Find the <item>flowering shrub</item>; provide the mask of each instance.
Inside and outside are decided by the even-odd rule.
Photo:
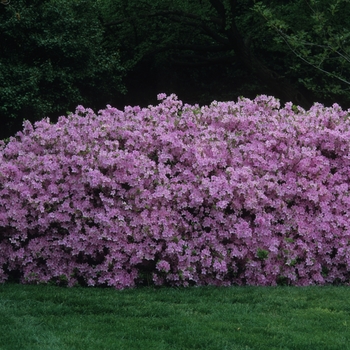
[[[256,285],[350,283],[350,195],[350,131],[349,112],[334,104],[330,109],[316,103],[308,112],[289,103],[282,108],[274,97],[260,96],[253,100],[241,99],[237,102],[216,102],[204,107],[185,105],[174,96],[159,94],[160,104],[146,108],[128,107],[123,111],[108,106],[97,115],[91,110],[79,106],[74,114],[60,118],[54,125],[47,118],[33,125],[24,122],[24,129],[6,144],[2,143],[0,153],[0,281],[4,281],[12,274],[17,274],[23,283],[56,282],[69,284],[106,285],[121,288],[136,286],[148,274],[156,285],[252,284]]]

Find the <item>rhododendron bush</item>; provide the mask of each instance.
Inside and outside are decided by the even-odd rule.
[[[67,284],[104,285],[122,288],[135,286],[149,276],[156,285],[250,284],[254,285],[350,283],[350,224],[349,215],[350,151],[349,111],[344,111],[336,104],[329,108],[316,104],[308,111],[288,103],[282,108],[274,97],[260,96],[253,100],[243,98],[235,102],[214,102],[209,106],[185,105],[174,95],[159,94],[160,104],[146,108],[126,107],[123,112],[110,106],[96,114],[91,110],[79,106],[74,114],[61,118],[53,125],[47,118],[33,125],[25,121],[23,131],[1,146],[0,191],[0,282],[16,274],[23,283],[62,282]]]

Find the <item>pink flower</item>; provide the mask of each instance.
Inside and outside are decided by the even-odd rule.
[[[241,98],[236,102],[213,102],[210,106],[185,105],[174,95],[160,93],[158,105],[145,108],[127,106],[121,111],[110,106],[96,114],[90,109],[78,106],[76,112],[53,123],[46,118],[33,125],[25,121],[23,131],[6,143],[0,141],[0,281],[4,281],[12,271],[18,271],[24,282],[43,282],[64,280],[69,287],[81,280],[90,285],[106,284],[119,289],[134,286],[139,279],[140,269],[149,269],[155,282],[186,286],[190,283],[224,285],[248,283],[262,285],[276,285],[280,275],[291,284],[302,285],[332,283],[337,280],[349,283],[350,199],[349,189],[350,177],[350,128],[349,111],[344,111],[337,105],[327,108],[317,103],[309,111],[287,104],[283,108],[274,97],[262,95],[253,100]]]
[[[166,261],[162,260],[157,263],[157,268],[156,266],[157,270],[158,270],[162,272],[169,272],[170,270],[170,264]]]
[[[166,99],[166,97],[167,97],[165,93],[161,93],[157,95],[157,100],[161,101],[162,100]]]

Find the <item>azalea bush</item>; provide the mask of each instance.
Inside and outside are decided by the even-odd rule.
[[[288,103],[282,108],[274,97],[259,96],[254,100],[242,98],[235,102],[212,102],[210,106],[185,105],[174,95],[159,94],[159,105],[146,108],[127,107],[122,111],[109,106],[97,114],[79,105],[74,114],[63,116],[53,125],[48,118],[33,124],[25,121],[23,130],[0,147],[0,282],[16,274],[23,283],[56,283],[112,286],[120,289],[143,283],[146,275],[155,285],[229,285],[234,284],[267,285],[286,284],[297,285],[350,283],[350,200],[349,113],[336,104],[327,108],[317,103],[308,111]]]

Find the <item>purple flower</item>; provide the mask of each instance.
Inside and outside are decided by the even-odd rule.
[[[12,271],[19,271],[23,282],[35,283],[53,281],[71,286],[81,280],[91,286],[105,284],[119,289],[135,286],[142,271],[146,270],[153,274],[154,283],[186,286],[191,283],[220,285],[241,284],[275,285],[282,278],[295,285],[323,284],[338,281],[349,283],[350,252],[349,248],[350,174],[350,130],[349,111],[344,111],[336,104],[329,108],[317,103],[308,111],[288,103],[283,107],[274,97],[262,95],[253,100],[241,98],[236,102],[214,102],[209,106],[185,105],[174,95],[158,94],[159,104],[145,108],[127,106],[121,111],[110,106],[96,114],[90,109],[78,105],[76,112],[67,117],[61,116],[54,125],[46,118],[34,124],[25,121],[22,131],[7,143],[0,143],[0,282],[5,281]]]

